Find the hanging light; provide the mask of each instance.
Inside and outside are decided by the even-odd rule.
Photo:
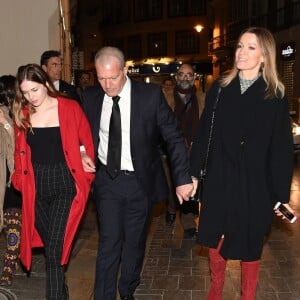
[[[205,28],[201,25],[199,24],[198,23],[195,27],[194,25],[194,29],[199,33]]]

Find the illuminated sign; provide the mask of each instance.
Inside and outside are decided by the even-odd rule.
[[[129,66],[128,69],[128,74],[131,75],[141,75],[162,74],[167,74],[176,73],[178,69],[180,66],[180,64],[176,63],[172,64],[168,64],[168,65],[164,64],[148,65],[147,64],[141,65]],[[212,63],[210,62],[204,62],[200,63],[192,63],[193,69],[194,67],[195,72],[200,73],[208,74],[212,74]]]
[[[291,60],[295,59],[296,45],[296,43],[294,42],[288,42],[290,43],[286,43],[282,44],[281,49],[280,55],[282,60]]]

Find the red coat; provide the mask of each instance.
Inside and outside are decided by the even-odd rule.
[[[63,265],[67,263],[70,255],[72,243],[77,229],[85,208],[90,189],[90,186],[94,178],[94,174],[90,173],[86,173],[83,169],[80,151],[80,145],[84,145],[87,153],[90,157],[94,158],[94,148],[89,124],[82,110],[77,102],[64,98],[58,97],[58,111],[63,150],[67,165],[75,181],[76,188],[77,192],[73,200],[67,223],[62,254],[61,263]],[[31,269],[32,255],[32,248],[37,247],[43,247],[43,242],[35,227],[35,182],[33,169],[31,161],[31,150],[26,141],[26,133],[15,126],[15,171],[12,177],[13,184],[22,194],[22,230],[21,235],[20,258],[27,270]]]

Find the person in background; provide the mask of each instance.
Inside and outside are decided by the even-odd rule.
[[[0,162],[0,230],[3,229],[6,237],[6,250],[4,256],[4,265],[0,282],[0,286],[10,286],[13,280],[13,276],[18,266],[19,260],[20,241],[21,231],[21,194],[15,190],[11,184],[11,175],[14,169],[14,135],[13,122],[11,114],[11,108],[12,102],[15,96],[15,77],[11,75],[4,75],[0,77]]]
[[[168,189],[161,161],[159,149],[160,135],[165,139],[167,147],[177,193],[180,203],[188,200],[193,188],[189,172],[188,163],[183,137],[178,128],[175,116],[165,101],[160,86],[136,81],[129,79],[123,53],[116,47],[104,47],[97,52],[95,58],[95,64],[98,80],[100,85],[86,89],[83,93],[83,107],[91,125],[98,161],[98,169],[93,189],[100,227],[100,236],[96,267],[96,274],[94,300],[116,300],[116,295],[119,264],[121,259],[121,273],[118,283],[119,292],[122,300],[133,300],[135,290],[140,282],[140,274],[142,269],[148,225],[150,220],[153,203],[165,199]],[[83,153],[86,168],[93,164],[90,158]]]
[[[215,82],[207,94],[205,108],[200,121],[191,151],[190,162],[194,185],[194,193],[198,183],[197,179],[205,158],[213,110],[219,89],[221,88],[214,120],[212,142],[209,154],[200,213],[198,237],[199,243],[209,247],[209,260],[211,276],[211,283],[208,299],[221,300],[227,259],[241,260],[241,300],[254,300],[258,281],[260,261],[266,234],[270,229],[274,213],[273,209],[277,201],[282,202],[290,212],[294,212],[288,204],[290,197],[290,187],[293,171],[293,142],[288,105],[284,85],[279,79],[276,68],[276,45],[272,33],[264,28],[252,27],[243,31],[238,39],[233,67],[231,71]]]
[[[198,91],[195,85],[195,76],[194,71],[191,65],[185,63],[180,66],[176,74],[176,84],[173,90],[173,101],[169,100],[168,102],[171,108],[173,108],[175,114],[178,120],[180,129],[182,130],[185,140],[187,154],[189,153],[193,140],[198,122],[204,107],[204,100],[205,96],[202,92]],[[196,231],[196,217],[199,213],[199,203],[197,202],[188,201],[179,206],[181,223],[184,230],[184,238],[191,238],[195,237]],[[176,216],[176,210],[178,206],[178,201],[174,193],[170,192],[166,215],[166,222],[170,225],[174,223]]]
[[[162,82],[162,90],[164,95],[166,99],[168,104],[173,111],[174,109],[174,89],[175,83],[172,77],[166,77]]]
[[[53,50],[46,50],[41,56],[40,60],[40,64],[44,71],[47,73],[55,88],[58,91],[64,96],[75,100],[79,103],[80,103],[80,99],[79,95],[76,90],[76,87],[72,85],[61,79],[62,77],[62,59],[61,54],[59,51]]]
[[[40,66],[32,64],[19,67],[17,74],[17,93],[13,107],[16,131],[15,156],[15,170],[12,176],[12,183],[22,194],[22,227],[20,257],[21,261],[27,270],[31,269],[32,255],[32,248],[44,246],[46,263],[46,300],[56,300],[68,299],[68,290],[65,282],[64,271],[69,259],[73,240],[86,204],[94,174],[84,171],[80,150],[80,145],[84,146],[90,157],[94,158],[94,147],[89,124],[82,110],[77,102],[59,96],[50,79]]]
[[[79,95],[82,104],[82,94],[83,90],[89,86],[90,86],[90,73],[87,71],[82,71],[80,74],[79,82],[79,86],[76,89],[78,95]]]

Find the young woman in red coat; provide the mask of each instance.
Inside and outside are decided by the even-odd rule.
[[[31,64],[18,68],[17,79],[17,94],[13,108],[16,126],[15,127],[15,171],[12,178],[13,185],[21,191],[23,199],[22,214],[23,212],[20,257],[27,270],[31,269],[32,248],[44,246],[46,261],[46,300],[68,299],[67,290],[64,278],[64,265],[68,263],[72,242],[84,210],[94,175],[83,168],[79,146],[83,145],[90,156],[94,157],[93,144],[89,124],[82,110],[77,102],[60,97],[55,90],[48,76],[39,65]]]

